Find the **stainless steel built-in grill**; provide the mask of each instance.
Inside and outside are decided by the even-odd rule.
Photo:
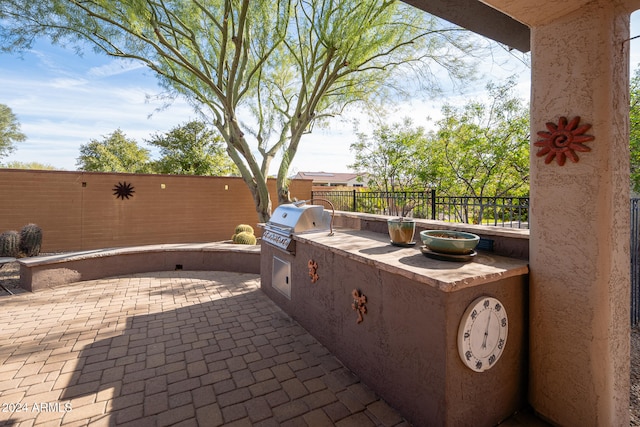
[[[332,232],[331,219],[331,214],[319,205],[307,205],[305,201],[301,201],[290,204],[284,204],[277,207],[273,213],[270,219],[264,226],[264,230],[262,236],[262,240],[266,243],[291,253],[295,253],[295,242],[292,237],[295,234],[328,230]]]

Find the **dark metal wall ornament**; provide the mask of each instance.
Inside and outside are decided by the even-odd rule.
[[[133,196],[134,188],[131,183],[123,182],[118,184],[114,186],[113,191],[113,195],[124,200],[125,198],[128,199]]]
[[[352,292],[353,301],[352,305],[352,309],[357,312],[358,316],[356,323],[361,323],[364,319],[363,315],[367,313],[366,302],[367,304],[367,299],[365,295],[361,293],[355,288]]]
[[[319,277],[317,273],[318,265],[314,260],[310,259],[308,262],[309,276],[311,280],[311,283],[315,283],[318,281]]]
[[[576,116],[572,120],[568,122],[565,116],[559,118],[558,124],[547,122],[546,125],[548,131],[540,131],[536,134],[542,138],[533,144],[542,148],[535,154],[539,157],[545,156],[545,164],[549,164],[555,159],[559,166],[563,166],[568,158],[575,163],[579,162],[579,158],[575,152],[590,152],[591,148],[581,144],[596,139],[591,135],[585,135],[583,134],[591,128],[591,124],[586,124],[578,127],[580,116]]]

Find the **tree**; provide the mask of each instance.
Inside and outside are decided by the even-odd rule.
[[[631,189],[636,192],[640,192],[640,68],[635,70],[634,75],[631,80],[630,89],[630,169]]]
[[[487,88],[490,98],[488,102],[471,101],[461,107],[445,105],[442,110],[444,117],[436,123],[437,130],[431,133],[425,148],[419,151],[422,155],[421,164],[425,166],[420,173],[423,181],[435,183],[439,193],[452,196],[469,195],[479,199],[485,197],[526,196],[529,190],[529,111],[521,99],[513,96],[514,81],[511,79],[503,85],[488,84]],[[482,217],[474,220],[481,221]]]
[[[5,157],[15,150],[15,143],[26,141],[26,135],[20,131],[20,124],[16,117],[10,108],[4,104],[0,104],[0,158]]]
[[[407,82],[410,68],[421,78],[412,80],[433,88],[435,67],[443,68],[454,78],[467,75],[469,69],[460,58],[473,55],[475,47],[464,38],[469,34],[457,27],[445,27],[444,23],[399,2],[387,0],[129,0],[115,2],[106,0],[27,2],[20,0],[0,0],[0,40],[5,50],[14,51],[28,47],[37,36],[47,35],[54,42],[75,42],[80,49],[87,42],[108,55],[139,60],[156,73],[164,87],[174,95],[185,95],[218,130],[226,142],[226,148],[253,196],[260,222],[268,220],[272,208],[266,183],[271,164],[277,154],[283,154],[277,175],[278,199],[288,201],[287,174],[303,135],[311,131],[314,125],[340,113],[350,104],[380,100],[385,94],[399,94],[400,82]],[[415,82],[409,90],[415,91],[418,86]]]
[[[191,121],[180,126],[174,128],[165,134],[155,134],[147,143],[160,148],[161,158],[151,166],[156,173],[170,174],[204,175],[223,176],[237,173],[237,169],[231,159],[226,155],[223,145],[224,141],[218,136],[201,121]]]
[[[425,145],[426,134],[423,127],[414,128],[411,119],[406,118],[402,121],[391,125],[381,124],[373,130],[371,137],[364,133],[358,133],[358,141],[351,144],[350,149],[355,155],[355,162],[348,167],[357,172],[365,174],[368,178],[368,188],[388,192],[400,190],[413,190],[417,188],[424,187],[416,175],[417,167],[416,163],[418,150]]]
[[[6,163],[4,167],[12,169],[20,169],[43,170],[57,170],[59,169],[49,164],[45,164],[37,162],[26,162],[12,161]]]
[[[418,166],[416,162],[418,150],[425,145],[426,136],[422,127],[414,128],[411,119],[406,118],[401,122],[390,125],[382,124],[375,128],[371,136],[362,133],[358,133],[358,141],[350,146],[351,151],[355,152],[355,162],[348,167],[367,176],[368,180],[367,184],[370,189],[384,192],[383,202],[376,209],[380,211],[391,215],[398,215],[405,216],[414,208],[416,201],[413,195],[413,191],[424,191],[424,187],[417,177]]]
[[[299,1],[292,13],[294,30],[285,40],[284,54],[290,59],[282,62],[277,54],[276,73],[260,81],[258,97],[261,128],[257,134],[258,141],[264,140],[263,135],[268,133],[269,123],[281,123],[280,130],[270,151],[263,150],[263,158],[271,158],[277,150],[282,150],[283,157],[278,170],[278,195],[281,202],[287,199],[285,181],[289,166],[296,153],[303,134],[310,132],[314,125],[323,124],[330,117],[339,115],[353,103],[377,108],[376,101],[390,102],[390,94],[399,94],[405,90],[416,91],[422,83],[424,89],[435,89],[436,85],[432,67],[442,66],[453,78],[467,77],[469,70],[455,53],[473,55],[472,45],[467,42],[465,33],[458,28],[444,27],[442,22],[401,2],[369,0],[365,1],[351,0],[317,1]],[[261,107],[264,99],[271,104],[271,110]],[[408,72],[412,67],[416,74]]]
[[[79,170],[87,171],[112,172],[145,173],[150,172],[149,161],[149,150],[140,147],[135,140],[127,138],[125,134],[119,128],[111,134],[104,137],[102,141],[92,140],[86,144],[80,146],[80,155],[77,159],[76,164]]]

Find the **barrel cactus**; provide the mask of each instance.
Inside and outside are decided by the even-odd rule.
[[[26,225],[21,229],[20,234],[20,252],[28,257],[37,256],[40,252],[41,247],[42,243],[42,229],[37,225],[32,223]]]
[[[254,245],[255,245],[257,241],[256,237],[252,234],[247,232],[241,232],[234,235],[234,237],[233,242],[237,244]]]
[[[246,232],[253,235],[254,234],[254,230],[250,225],[244,224],[239,224],[237,227],[236,225],[235,232],[233,233],[238,234],[244,232]]]
[[[16,231],[6,231],[0,234],[0,256],[5,257],[10,257],[14,258],[18,257],[20,250],[20,234]]]

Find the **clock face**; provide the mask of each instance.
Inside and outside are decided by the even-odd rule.
[[[484,296],[473,301],[465,311],[458,330],[458,351],[463,363],[471,369],[477,372],[483,372],[494,366],[501,356],[506,345],[508,333],[508,320],[506,310],[502,303],[496,298]]]

